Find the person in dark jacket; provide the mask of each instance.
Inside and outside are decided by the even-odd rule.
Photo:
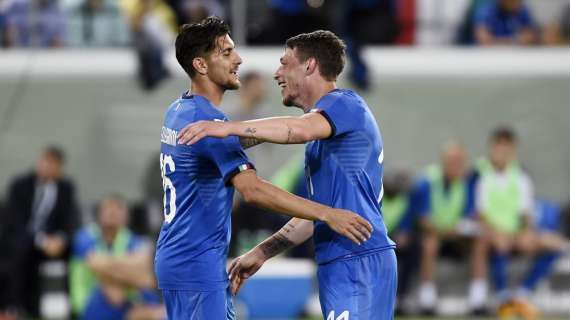
[[[35,170],[17,177],[12,182],[7,193],[7,210],[6,218],[12,246],[12,260],[14,264],[14,295],[17,304],[29,317],[39,317],[39,301],[41,292],[39,267],[44,262],[48,260],[66,259],[68,254],[68,245],[78,221],[78,217],[74,186],[72,182],[63,177],[64,155],[63,151],[56,147],[48,147],[43,150],[36,164]]]

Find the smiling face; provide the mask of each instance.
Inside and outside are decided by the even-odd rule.
[[[207,69],[207,75],[210,80],[225,90],[237,90],[241,85],[239,80],[238,73],[239,66],[243,61],[235,49],[234,43],[230,36],[227,34],[216,39],[216,46],[212,52],[206,57]]]
[[[281,90],[282,101],[285,106],[300,106],[298,101],[301,94],[301,90],[305,76],[305,71],[306,67],[305,63],[300,62],[296,54],[296,49],[287,48],[280,59],[280,65],[274,74],[274,78],[277,82]]]

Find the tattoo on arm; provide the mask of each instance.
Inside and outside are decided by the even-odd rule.
[[[251,127],[247,127],[244,132],[250,136],[248,137],[240,137],[240,143],[242,147],[242,148],[247,149],[256,145],[263,143],[263,141],[259,139],[257,139],[255,135],[257,130],[256,129],[256,128]]]
[[[287,125],[288,132],[287,133],[287,137],[286,144],[289,144],[291,139],[292,131],[293,131],[291,127]]]
[[[263,253],[268,259],[296,245],[286,236],[295,229],[295,226],[291,225],[288,223],[278,232],[272,236],[266,241],[259,246]]]
[[[255,146],[264,142],[264,141],[254,138],[247,138],[239,137],[240,143],[243,149],[247,149],[251,147]]]
[[[249,137],[255,138],[256,128],[249,127],[245,129],[245,133],[249,134],[251,136]]]

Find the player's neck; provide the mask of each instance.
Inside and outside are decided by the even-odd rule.
[[[217,107],[221,104],[225,89],[224,91],[221,87],[210,81],[201,81],[197,80],[191,82],[190,93],[202,96],[209,100],[211,103]]]
[[[307,97],[303,103],[303,108],[306,113],[311,109],[315,107],[316,102],[317,102],[324,96],[333,90],[337,88],[336,82],[332,81],[319,81],[312,86],[308,86],[308,91],[306,97]]]
[[[113,228],[101,228],[103,240],[106,241],[104,242],[111,246],[114,242],[118,233],[119,233],[119,229]]]

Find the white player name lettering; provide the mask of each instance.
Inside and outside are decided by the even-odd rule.
[[[161,132],[161,142],[164,143],[174,146],[178,145],[177,144],[177,141],[178,131],[168,128],[163,126]]]

